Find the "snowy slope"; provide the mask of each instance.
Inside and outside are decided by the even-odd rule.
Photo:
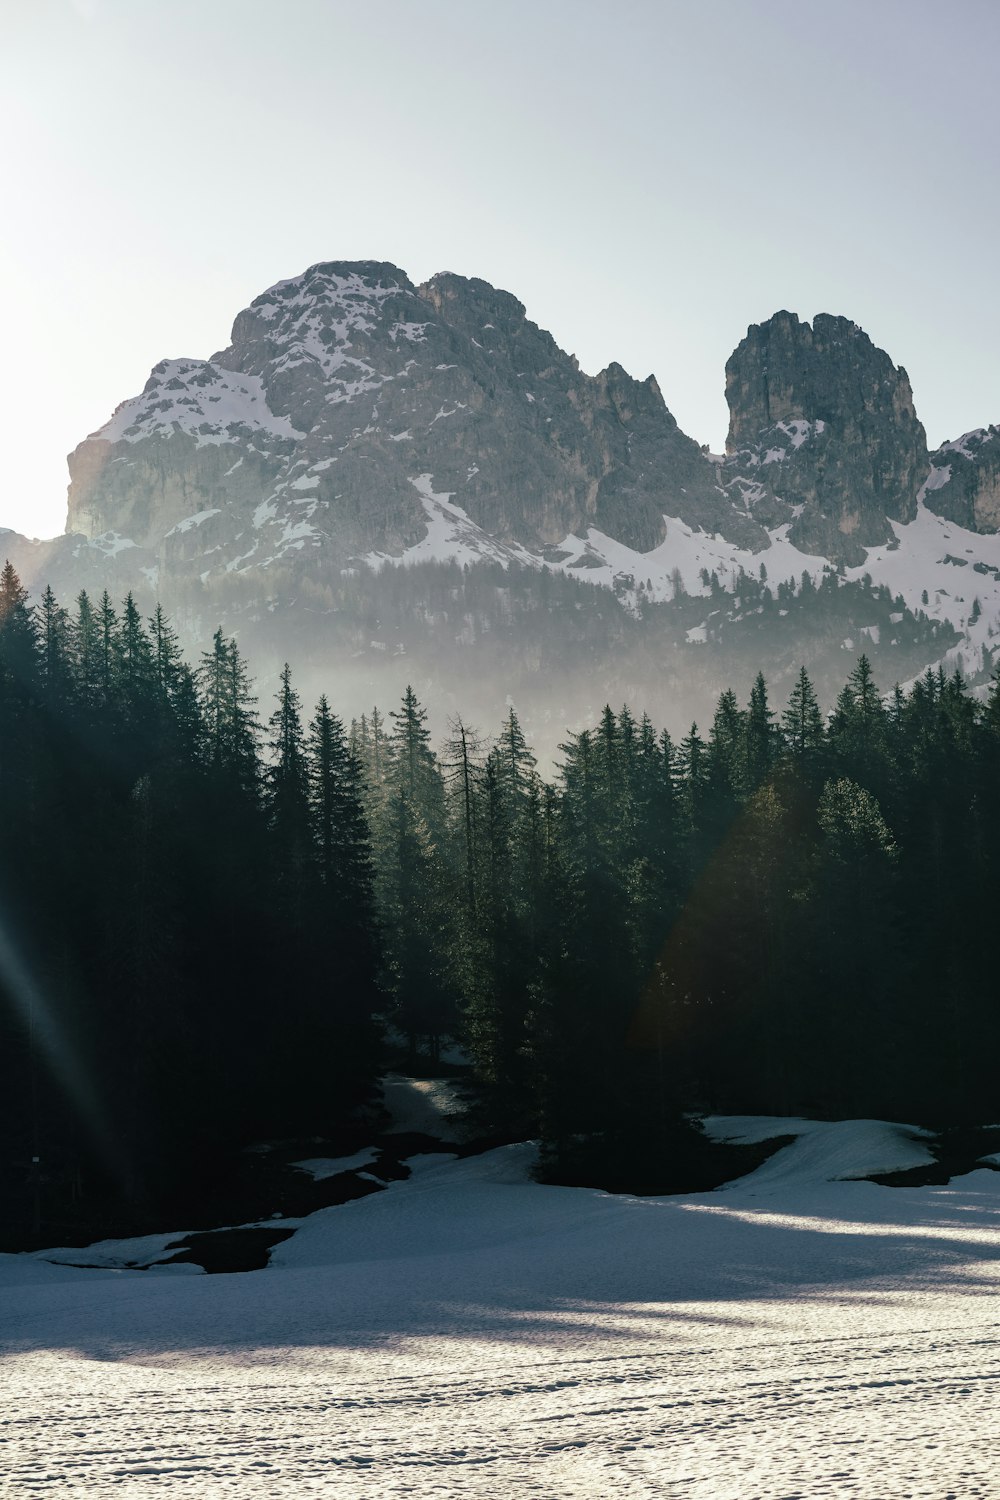
[[[799,585],[804,572],[816,583],[831,567],[826,557],[801,551],[788,540],[788,524],[768,530],[769,548],[753,553],[716,534],[698,529],[676,517],[664,515],[665,540],[655,549],[642,553],[592,528],[583,535],[568,534],[557,547],[536,554],[523,547],[498,543],[473,524],[451,495],[434,494],[432,474],[411,481],[423,497],[427,514],[427,535],[401,554],[371,553],[364,560],[374,568],[412,565],[429,560],[466,565],[475,561],[512,562],[554,572],[563,572],[591,585],[612,589],[628,608],[637,608],[641,600],[660,602],[674,599],[679,584],[686,595],[711,597],[711,587],[701,575],[715,573],[724,590],[735,593],[741,573],[757,576],[763,563],[770,586],[789,581]],[[922,490],[915,520],[909,523],[892,522],[893,542],[869,550],[865,563],[843,570],[847,580],[884,585],[914,613],[923,610],[930,618],[950,624],[964,639],[942,659],[948,669],[960,668],[969,675],[989,668],[991,656],[1000,646],[1000,534],[984,535],[969,530],[928,510]]]
[[[121,404],[109,421],[90,437],[113,443],[120,441],[135,444],[153,436],[173,436],[179,432],[195,438],[196,446],[230,443],[259,435],[298,439],[306,435],[296,430],[286,416],[276,416],[269,408],[260,377],[219,368],[204,360],[162,360],[153,370],[142,394]]]
[[[886,584],[894,596],[900,594],[911,610],[923,609],[931,618],[948,621],[966,639],[946,655],[945,663],[970,673],[988,665],[990,656],[1000,645],[1000,534],[985,535],[973,532],[928,510],[922,490],[916,518],[907,525],[892,523],[896,544],[871,549],[864,564],[848,572],[848,576],[857,579],[869,574],[875,584]],[[981,613],[975,619],[977,599]]]
[[[797,1134],[782,1171],[688,1198],[637,1199],[531,1182],[532,1148],[523,1145],[452,1163],[422,1159],[411,1181],[307,1219],[262,1273],[211,1277],[44,1269],[27,1256],[0,1261],[4,1461],[14,1493],[34,1493],[42,1481],[68,1495],[352,1496],[506,1497],[745,1500],[798,1496],[987,1496],[998,1492],[1000,1469],[989,1439],[1000,1382],[1000,1175],[983,1169],[941,1188],[893,1189],[839,1178],[924,1151],[910,1129],[870,1122],[735,1121],[710,1128],[745,1139]]]

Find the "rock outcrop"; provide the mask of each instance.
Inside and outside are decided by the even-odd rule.
[[[908,377],[857,325],[844,318],[821,314],[810,325],[789,312],[779,312],[764,324],[751,326],[726,366],[726,392],[731,417],[727,448],[730,465],[758,482],[762,493],[778,497],[794,507],[789,536],[802,550],[854,565],[863,560],[865,549],[891,540],[890,522],[914,519],[917,493],[928,472],[929,461],[924,430],[916,416]]]
[[[967,433],[955,441],[946,442],[931,457],[931,472],[923,491],[923,498],[928,508],[972,531],[991,534],[1000,530],[1000,426],[992,426]]]

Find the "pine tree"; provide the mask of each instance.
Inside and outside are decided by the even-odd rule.
[[[562,789],[559,807],[561,880],[565,910],[561,939],[564,955],[552,989],[551,1013],[562,1051],[547,1060],[550,1096],[548,1111],[556,1137],[564,1142],[574,1133],[595,1134],[603,1139],[616,1131],[628,1080],[625,1050],[630,1017],[637,999],[629,870],[622,857],[616,813],[622,798],[620,746],[616,716],[606,709],[596,734],[584,729],[560,747],[564,758],[560,770]]]
[[[824,728],[822,716],[813,686],[803,665],[781,720],[782,733],[786,750],[797,770],[808,770],[818,762],[824,746]]]
[[[669,735],[665,730],[658,737],[647,714],[640,722],[635,781],[635,818],[637,833],[637,862],[633,877],[637,959],[640,972],[648,975],[673,924],[686,883],[687,854],[675,776],[675,751]]]
[[[710,768],[709,775],[714,786],[725,786],[734,804],[746,783],[746,770],[745,766],[747,731],[746,715],[739,709],[735,693],[730,688],[721,694],[716,708],[708,747]]]
[[[523,797],[536,763],[535,757],[528,746],[514,708],[510,707],[497,744],[500,753],[497,766],[502,786],[512,803]]]
[[[385,781],[387,760],[386,737],[383,717],[376,704],[372,710],[370,725],[371,745],[370,779],[373,786],[380,789]]]
[[[269,824],[285,896],[294,912],[301,914],[304,889],[307,882],[312,851],[309,800],[309,782],[299,696],[291,684],[291,668],[286,662],[281,673],[276,706],[270,718],[268,746],[270,760],[265,776],[266,802]]]
[[[388,775],[394,789],[407,797],[421,816],[436,833],[440,831],[443,808],[441,781],[436,757],[431,747],[426,712],[419,703],[412,688],[408,684],[399,710],[390,713],[393,724]]]
[[[86,591],[82,589],[77,598],[77,613],[71,627],[72,650],[75,667],[76,692],[79,703],[88,714],[98,700],[101,677],[101,640],[98,622]]]
[[[695,722],[689,732],[679,744],[677,759],[681,789],[681,800],[686,826],[685,832],[689,847],[692,873],[696,873],[706,858],[713,842],[709,811],[710,784],[707,749]]]
[[[17,809],[30,794],[35,745],[32,709],[39,693],[39,664],[35,612],[28,602],[28,595],[9,560],[0,573],[0,816],[9,808]],[[14,836],[9,823],[4,830],[6,840]]]
[[[348,742],[342,720],[332,712],[325,695],[320,698],[306,737],[305,755],[308,807],[312,839],[313,898],[307,926],[312,935],[313,962],[304,987],[313,998],[314,1028],[319,1035],[329,1032],[331,1048],[314,1080],[317,1098],[330,1095],[352,1103],[363,1098],[376,1061],[378,1038],[374,1017],[382,1002],[376,981],[379,939],[376,923],[370,837],[364,809],[364,778],[361,763]]]
[[[71,634],[67,612],[57,602],[51,587],[47,585],[44,591],[38,616],[39,634],[39,663],[42,693],[49,712],[65,712],[68,707],[72,689]]]
[[[213,770],[228,777],[232,783],[244,792],[256,794],[259,778],[258,736],[259,728],[255,713],[257,698],[253,695],[246,668],[235,641],[227,640],[220,629],[215,633],[211,650],[204,653],[199,674],[203,700],[208,759]]]
[[[130,592],[124,601],[115,644],[117,653],[119,689],[129,717],[138,717],[150,707],[154,678],[154,664],[149,640],[145,632],[139,611]]]
[[[364,810],[364,777],[361,763],[345,737],[343,723],[331,710],[325,695],[321,696],[307,736],[307,761],[309,804],[318,871],[342,926],[366,931],[369,946],[373,939],[373,881],[369,830]]]
[[[722,839],[731,825],[750,784],[747,766],[747,717],[738,707],[735,693],[727,689],[719,698],[707,747],[707,765],[702,820],[707,843],[713,844]]]
[[[34,696],[37,688],[38,665],[37,654],[37,629],[35,612],[28,602],[28,595],[9,559],[0,572],[0,696],[0,702],[26,702]]]
[[[477,906],[476,782],[482,771],[481,759],[482,747],[479,735],[458,717],[450,723],[450,734],[444,750],[444,768],[445,780],[455,811],[453,818],[463,878],[467,923],[474,923]]]
[[[178,681],[184,665],[178,638],[161,606],[158,602],[148,622],[148,630],[152,656],[151,667],[157,693],[161,702],[171,702],[175,697]]]
[[[754,791],[770,777],[774,757],[775,739],[772,723],[773,715],[768,705],[766,682],[762,673],[758,673],[752,688],[746,719],[746,783],[749,791]]]
[[[170,699],[170,739],[180,764],[193,768],[204,764],[205,727],[195,674],[186,662],[182,662],[179,666],[171,688]]]
[[[475,912],[476,934],[480,941],[473,945],[471,956],[477,972],[470,975],[470,991],[466,1003],[466,1029],[479,1073],[491,1090],[492,1125],[497,1123],[496,1114],[503,1115],[514,1079],[518,1041],[515,1007],[522,1018],[527,1007],[523,994],[518,995],[513,959],[515,928],[510,802],[507,792],[503,751],[494,746],[481,769],[477,800],[482,804],[478,820],[482,829],[477,875],[478,897]]]
[[[886,751],[887,717],[867,656],[862,655],[838,698],[830,724],[830,739],[835,756],[848,779],[856,779],[879,794],[885,790],[887,779]]]
[[[426,724],[427,715],[408,685],[400,709],[391,713],[393,728],[385,758],[381,807],[376,823],[378,859],[378,908],[385,939],[386,963],[385,987],[394,997],[393,1015],[413,1057],[423,1041],[436,1058],[442,1036],[456,1025],[456,997],[452,980],[456,944],[455,911],[444,847],[446,821],[444,787]]]
[[[115,646],[118,622],[116,613],[107,590],[102,593],[96,616],[97,657],[96,676],[98,700],[102,707],[111,707],[116,685],[116,655]]]

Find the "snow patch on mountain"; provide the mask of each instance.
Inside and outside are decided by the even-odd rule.
[[[383,314],[382,304],[391,297],[407,297],[420,302],[412,290],[392,281],[317,265],[296,279],[277,283],[253,302],[250,310],[263,320],[274,324],[273,341],[281,352],[268,368],[271,378],[306,362],[317,366],[329,388],[324,399],[331,406],[354,400],[405,374],[405,368],[380,372],[354,348],[355,337],[375,334]],[[397,319],[386,332],[391,345],[425,343],[426,321]]]
[[[987,667],[994,652],[1000,649],[1000,534],[990,535],[973,532],[930,511],[921,498],[915,519],[907,524],[891,522],[895,541],[870,549],[863,565],[847,570],[846,577],[861,581],[867,574],[875,585],[886,585],[894,596],[900,595],[909,609],[951,624],[965,639],[946,654],[944,663],[969,675]]]
[[[817,582],[830,567],[826,559],[801,552],[787,541],[788,524],[770,532],[771,548],[758,555],[747,552],[722,537],[691,526],[676,517],[664,516],[665,538],[656,549],[642,553],[591,527],[584,536],[568,533],[559,544],[538,554],[519,544],[503,542],[483,531],[454,500],[454,492],[434,492],[432,473],[410,478],[424,505],[427,527],[425,538],[397,555],[374,551],[359,559],[376,571],[388,565],[407,566],[425,562],[455,562],[459,567],[490,560],[506,567],[513,562],[536,569],[562,573],[588,583],[613,590],[626,607],[637,611],[642,600],[666,602],[682,594],[709,594],[711,585],[701,575],[715,573],[722,586],[734,592],[741,571],[757,573],[763,560],[775,582],[790,578],[800,580],[804,572]],[[477,471],[474,465],[469,471],[470,480]]]
[[[454,492],[435,492],[433,488],[433,474],[426,473],[413,477],[409,481],[420,496],[426,516],[427,532],[423,539],[398,556],[376,551],[366,555],[362,560],[376,572],[387,565],[400,566],[429,562],[453,562],[461,566],[483,561],[499,562],[506,568],[512,561],[537,567],[540,561],[522,547],[503,543],[491,537],[473,522],[461,507],[452,503]]]
[[[762,566],[771,588],[784,581],[799,587],[804,574],[817,584],[832,567],[827,557],[804,552],[788,540],[789,523],[767,530],[770,545],[755,553],[673,516],[663,516],[665,536],[658,547],[642,553],[592,527],[583,535],[568,533],[558,545],[537,554],[522,546],[499,541],[478,527],[454,500],[454,492],[435,492],[431,473],[410,479],[422,499],[427,521],[426,537],[397,556],[375,551],[361,559],[378,572],[383,566],[452,561],[463,567],[480,561],[520,564],[565,575],[613,591],[625,607],[637,612],[644,602],[666,602],[683,595],[706,596],[712,592],[712,574],[726,592],[736,593],[741,575],[760,576]],[[892,522],[892,541],[870,549],[863,564],[844,570],[845,579],[887,587],[913,613],[923,610],[929,617],[951,626],[965,638],[943,658],[947,664],[972,675],[988,665],[993,652],[1000,649],[1000,536],[973,532],[928,510],[922,496],[947,481],[947,469],[933,468],[921,489],[916,518],[910,523]],[[687,633],[691,643],[705,639],[700,626]],[[737,481],[752,493],[754,481]],[[790,423],[786,426],[797,429],[811,424]]]
[[[787,421],[780,421],[760,435],[758,448],[742,450],[736,457],[754,467],[763,467],[784,461],[790,453],[798,450],[808,441],[823,434],[827,425],[824,420],[791,419]]]
[[[641,553],[592,528],[584,539],[568,535],[557,550],[562,556],[546,565],[593,583],[611,588],[634,608],[641,597],[657,602],[671,600],[680,594],[707,595],[712,587],[701,575],[715,573],[722,587],[735,592],[741,572],[758,573],[763,562],[773,582],[799,578],[806,571],[816,582],[830,566],[826,559],[801,552],[787,541],[787,524],[770,531],[771,547],[755,555],[717,535],[692,527],[676,517],[664,516],[665,538],[656,549]]]
[[[974,459],[979,449],[986,443],[992,440],[994,433],[989,429],[982,428],[971,430],[955,440],[944,442],[938,452],[955,452],[970,460]]]
[[[252,305],[259,315],[267,320],[317,306],[343,311],[344,318],[359,327],[366,324],[368,314],[390,296],[413,293],[395,283],[373,281],[357,272],[337,272],[324,263],[317,263],[298,276],[276,282],[255,299]]]
[[[204,522],[220,512],[219,507],[210,507],[195,513],[179,522],[163,534],[165,538],[176,534],[185,534],[193,529],[201,526]]]
[[[927,493],[942,489],[951,479],[952,469],[950,465],[932,466],[929,474],[920,489],[917,496],[918,504],[923,501]]]
[[[195,438],[198,447],[235,442],[244,435],[244,430],[290,440],[306,436],[293,427],[289,418],[270,411],[260,376],[234,372],[198,359],[164,360],[155,366],[142,393],[121,404],[107,423],[90,436],[111,443],[123,441],[133,444],[154,436],[169,436],[179,431]]]
[[[129,538],[120,536],[117,532],[106,532],[92,539],[90,545],[98,551],[108,557],[112,557],[125,550],[131,549],[137,546],[136,542]]]

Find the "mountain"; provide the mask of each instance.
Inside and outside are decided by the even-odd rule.
[[[727,450],[732,464],[758,479],[766,491],[794,505],[794,517],[788,538],[804,551],[855,564],[864,561],[866,548],[892,541],[891,521],[910,522],[915,518],[917,489],[928,472],[928,457],[924,429],[916,417],[908,376],[855,325],[844,318],[819,315],[810,326],[788,312],[779,312],[764,325],[753,325],[726,365],[727,395],[731,416]]]
[[[294,551],[330,548],[344,559],[374,552],[396,554],[423,541],[428,519],[441,520],[439,495],[460,500],[462,510],[493,544],[477,538],[482,554],[507,558],[506,548],[520,544],[534,551],[558,545],[566,535],[593,525],[642,552],[663,540],[663,510],[710,516],[718,496],[712,467],[667,411],[655,381],[635,382],[617,365],[591,378],[526,316],[522,304],[482,282],[444,274],[418,289],[393,265],[321,264],[263,294],[235,319],[231,346],[208,361],[168,360],[156,365],[144,390],[70,455],[69,526],[91,538],[115,531],[156,552],[163,567],[222,548],[210,569],[265,565]]]
[[[155,365],[145,387],[71,453],[67,537],[38,545],[7,535],[7,549],[28,581],[49,578],[60,594],[85,586],[160,595],[196,645],[220,622],[238,631],[266,675],[287,655],[319,680],[337,675],[353,708],[410,675],[452,707],[464,683],[485,706],[511,694],[559,721],[589,712],[606,697],[641,696],[678,725],[691,710],[702,714],[725,675],[763,665],[781,682],[804,660],[829,692],[864,648],[889,686],[945,659],[975,674],[990,671],[1000,610],[1000,429],[991,426],[929,453],[906,374],[850,320],[819,314],[811,324],[786,311],[750,328],[725,367],[730,426],[725,455],[712,455],[678,429],[653,376],[637,381],[617,363],[591,377],[506,293],[477,280],[444,273],[417,287],[392,264],[328,262],[268,289],[235,318],[230,346],[209,359],[166,359]]]

